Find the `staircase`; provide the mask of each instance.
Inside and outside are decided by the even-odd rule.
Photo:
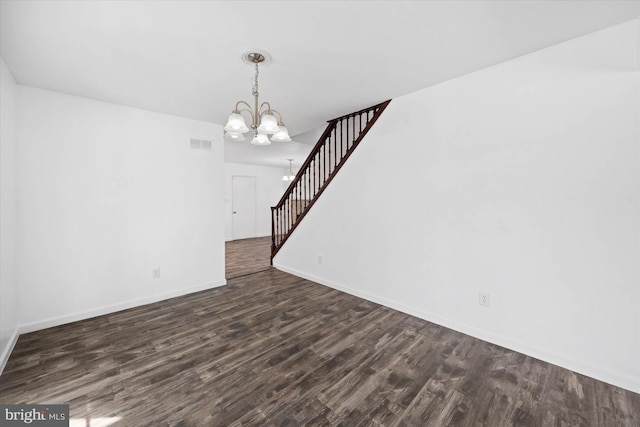
[[[391,101],[389,100],[375,106],[331,120],[288,188],[276,206],[271,208],[272,212],[272,234],[271,261],[319,197]]]

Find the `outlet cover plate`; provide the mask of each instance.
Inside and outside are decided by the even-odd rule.
[[[482,306],[486,307],[490,307],[490,294],[482,292],[480,292],[479,295],[479,304]]]

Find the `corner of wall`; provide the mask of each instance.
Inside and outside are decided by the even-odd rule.
[[[17,246],[16,230],[17,214],[17,186],[16,182],[17,170],[16,103],[16,84],[10,69],[0,56],[0,92],[2,96],[0,102],[0,238],[0,374],[4,368],[19,335],[18,331],[17,288],[17,270],[16,266]]]
[[[4,347],[0,356],[0,374],[1,376],[12,352],[19,337],[19,329],[17,326],[9,339]]]

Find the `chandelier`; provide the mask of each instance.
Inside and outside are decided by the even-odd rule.
[[[258,81],[259,71],[259,64],[269,62],[271,57],[265,52],[252,51],[243,53],[242,57],[244,61],[255,66],[255,73],[252,80],[253,86],[252,90],[253,100],[253,106],[244,101],[238,101],[224,128],[226,137],[231,140],[236,141],[245,141],[244,134],[250,131],[241,112],[248,112],[251,118],[251,123],[250,127],[253,132],[253,138],[250,144],[259,145],[268,145],[272,142],[290,142],[291,138],[279,112],[271,108],[271,105],[267,102],[259,103]]]
[[[286,159],[289,161],[290,165],[289,170],[289,174],[287,175],[285,174],[282,179],[284,181],[293,181],[295,177],[295,176],[292,171],[292,163],[293,159]]]

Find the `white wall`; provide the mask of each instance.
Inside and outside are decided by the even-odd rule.
[[[620,25],[393,100],[384,114],[275,259],[277,267],[501,345],[629,389],[640,393],[640,294],[639,259],[640,178],[639,155],[640,80],[636,62],[638,21]],[[481,307],[478,302],[478,292],[490,293],[491,307]]]
[[[233,163],[224,163],[225,177],[225,238],[227,242],[233,240],[232,219],[233,205],[232,176],[248,176],[256,178],[256,237],[271,236],[271,207],[277,203],[286,189],[285,184],[282,180],[284,169],[272,167]]]
[[[16,138],[15,121],[16,99],[16,85],[10,71],[1,57],[0,60],[0,372],[1,372],[16,341],[18,332],[17,291],[16,246],[17,197],[16,186]]]
[[[18,85],[18,162],[19,202],[18,247],[20,319],[22,331],[33,330],[224,284],[224,181],[222,131],[221,126]],[[190,137],[213,139],[213,151],[190,149]],[[152,279],[153,268],[161,268],[161,279]]]

